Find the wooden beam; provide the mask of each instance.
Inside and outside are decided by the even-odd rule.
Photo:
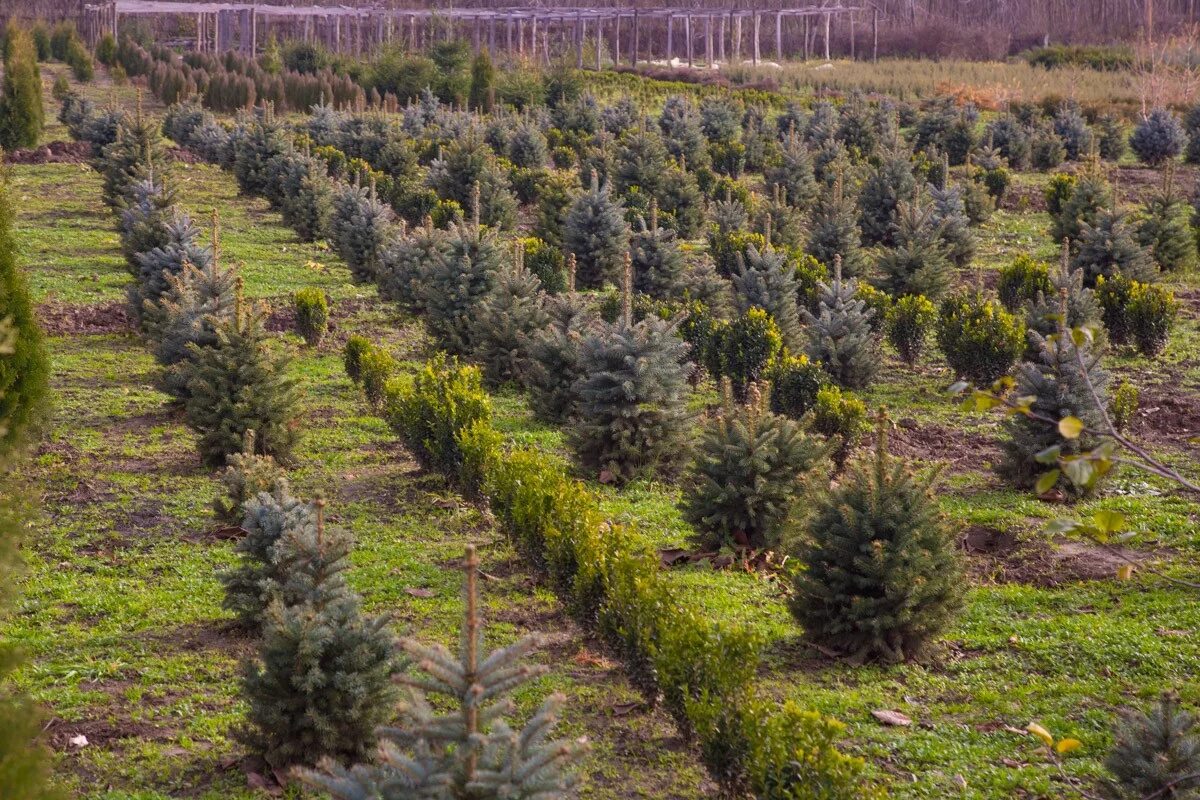
[[[666,60],[669,64],[672,60],[674,55],[673,38],[673,25],[674,15],[668,14],[666,17]]]
[[[753,13],[753,65],[757,66],[760,60],[760,26],[761,18],[759,12]]]
[[[685,24],[684,28],[685,32],[686,52],[687,63],[689,68],[693,67],[693,53],[692,16],[689,14],[684,17]]]
[[[639,53],[640,37],[640,29],[639,10],[635,8],[633,14],[633,43],[630,55],[631,66],[636,68],[637,61]]]
[[[783,61],[782,30],[782,13],[776,13],[775,24],[775,43],[776,59],[781,62]]]
[[[706,64],[709,69],[713,66],[714,60],[713,28],[711,15],[705,15],[705,32]]]
[[[830,40],[831,14],[827,13],[824,16],[824,52],[825,60],[828,61],[831,59],[830,50]]]

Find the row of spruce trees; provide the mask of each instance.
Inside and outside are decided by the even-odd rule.
[[[201,454],[208,465],[227,465],[222,477],[229,496],[217,498],[216,510],[222,521],[239,523],[245,534],[238,544],[239,564],[221,577],[226,590],[225,606],[261,637],[257,658],[247,663],[242,683],[250,710],[238,737],[281,777],[294,767],[324,767],[295,774],[339,797],[358,797],[365,786],[387,786],[385,797],[551,797],[565,795],[575,781],[565,768],[581,750],[577,744],[546,741],[562,701],[553,696],[521,731],[504,721],[513,708],[506,696],[543,670],[517,664],[541,643],[535,636],[493,653],[485,651],[476,585],[478,560],[468,552],[463,649],[457,659],[444,649],[402,639],[400,649],[429,663],[430,679],[403,678],[386,618],[366,616],[345,578],[352,544],[346,532],[326,526],[323,500],[306,503],[294,497],[278,463],[292,458],[296,401],[282,361],[270,352],[261,309],[247,308],[236,271],[221,267],[215,213],[211,246],[205,247],[191,218],[175,204],[170,168],[157,127],[139,113],[120,119],[97,164],[103,175],[106,198],[119,215],[122,245],[136,281],[129,291],[130,309],[163,367],[163,390],[184,403],[189,424],[198,432]],[[400,728],[381,729],[395,714],[394,678],[409,686],[408,701],[400,705]],[[457,700],[460,711],[440,716],[431,711],[426,692]],[[363,760],[381,740],[379,763],[347,771],[343,766]]]

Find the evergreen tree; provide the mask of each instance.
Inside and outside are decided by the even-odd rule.
[[[257,454],[254,431],[247,431],[242,452],[229,457],[228,465],[219,477],[224,487],[224,493],[214,498],[213,508],[217,520],[228,525],[237,525],[242,521],[247,505],[261,493],[272,491],[278,482],[285,479],[285,472],[271,456]]]
[[[1013,114],[1005,114],[994,119],[986,128],[985,136],[1014,169],[1023,170],[1030,166],[1031,158],[1031,142],[1029,132]]]
[[[444,257],[425,263],[419,282],[420,304],[426,314],[426,325],[437,343],[451,354],[467,356],[473,351],[473,337],[475,317],[484,298],[490,293],[498,273],[507,259],[503,246],[494,230],[483,226],[476,220],[456,223],[448,233]]]
[[[803,332],[800,317],[799,292],[794,265],[788,259],[786,253],[767,248],[761,252],[751,244],[744,259],[739,259],[739,268],[732,277],[735,309],[743,314],[755,307],[765,310],[774,320],[783,338],[785,346],[794,351],[799,349],[803,343]]]
[[[252,117],[240,117],[235,136],[231,140],[232,172],[241,190],[246,194],[265,196],[274,206],[279,206],[283,198],[280,185],[272,179],[272,164],[279,157],[288,153],[291,149],[288,133],[281,122],[275,117],[272,106],[268,105],[256,110]]]
[[[131,185],[148,177],[163,183],[169,182],[169,164],[159,124],[142,114],[139,95],[138,109],[135,117],[122,117],[118,124],[114,141],[103,148],[99,166],[103,177],[103,200],[112,207],[119,208],[122,200]]]
[[[1058,426],[1021,414],[1012,415],[1005,422],[1006,438],[1000,443],[1004,456],[996,468],[999,474],[1020,488],[1033,487],[1047,468],[1037,457],[1051,447],[1059,447],[1063,456],[1071,456],[1092,450],[1100,441],[1091,431],[1101,430],[1108,401],[1109,374],[1100,364],[1103,345],[1086,343],[1077,347],[1072,337],[1065,334],[1046,338],[1032,331],[1029,336],[1037,355],[1036,360],[1023,362],[1017,369],[1015,396],[1034,398],[1030,408],[1034,414],[1056,420],[1072,416],[1081,420],[1087,428],[1083,434],[1074,438],[1063,437]],[[1067,494],[1079,494],[1083,489],[1062,476],[1056,483]],[[1089,381],[1099,400],[1098,406],[1088,387]],[[1077,362],[1081,355],[1086,372],[1086,378]],[[1044,491],[1051,487],[1039,486]]]
[[[1125,212],[1113,210],[1100,213],[1094,224],[1083,222],[1076,252],[1072,262],[1073,268],[1083,270],[1084,282],[1089,287],[1095,286],[1098,276],[1111,277],[1118,273],[1132,279],[1149,282],[1155,279],[1156,271],[1149,253],[1137,240]]]
[[[674,473],[686,457],[691,414],[687,407],[687,346],[676,334],[675,325],[651,316],[635,324],[632,319],[632,270],[627,260],[621,319],[616,324],[595,326],[580,342],[580,377],[577,382],[578,416],[570,441],[582,466],[605,481],[624,483],[635,478]]]
[[[329,230],[335,195],[334,184],[327,174],[326,167],[323,161],[307,153],[292,153],[279,177],[280,208],[284,223],[292,228],[302,241],[314,241],[325,235]]]
[[[1196,729],[1195,715],[1181,709],[1177,697],[1166,692],[1159,701],[1148,713],[1130,709],[1123,712],[1115,731],[1115,742],[1104,763],[1117,781],[1107,786],[1107,795],[1114,800],[1140,800],[1157,797],[1185,800],[1194,797],[1200,784],[1200,733]]]
[[[597,174],[593,172],[589,189],[580,194],[572,203],[565,219],[563,234],[563,247],[576,257],[578,266],[577,279],[581,288],[597,288],[606,282],[619,283],[621,265],[629,249],[630,231],[625,219],[621,202],[612,198],[609,184],[600,184]]]
[[[1169,173],[1165,176],[1163,190],[1155,194],[1147,201],[1142,218],[1137,227],[1137,237],[1140,244],[1148,250],[1158,269],[1164,272],[1183,272],[1189,270],[1196,262],[1196,239],[1191,229],[1187,205],[1176,196],[1172,187],[1172,177]]]
[[[807,146],[801,137],[792,131],[787,138],[776,162],[768,167],[764,175],[768,191],[778,186],[788,204],[803,209],[808,208],[818,193],[813,170],[812,158]]]
[[[1127,143],[1125,127],[1120,117],[1112,113],[1106,113],[1099,118],[1096,123],[1097,140],[1097,150],[1099,155],[1104,161],[1117,162],[1125,155],[1127,148]]]
[[[834,278],[830,284],[822,283],[817,313],[803,311],[808,326],[806,354],[811,361],[819,362],[835,382],[844,388],[863,389],[872,382],[879,366],[880,354],[871,326],[874,312],[867,308],[865,301],[856,297],[856,284],[854,280],[843,281],[840,263],[835,260]]]
[[[247,432],[254,429],[258,450],[286,464],[297,439],[298,396],[294,380],[286,375],[287,362],[284,357],[272,352],[262,308],[244,308],[239,286],[233,315],[214,324],[215,343],[206,347],[193,342],[188,344],[186,416],[188,425],[199,435],[198,445],[204,462],[211,466],[222,466],[230,455],[240,452]]]
[[[496,276],[491,290],[480,302],[473,333],[474,360],[482,366],[485,381],[495,387],[509,381],[523,382],[530,369],[530,350],[535,336],[550,324],[550,318],[544,306],[546,296],[542,290],[540,281],[524,266],[522,245],[516,243],[516,256],[511,264],[505,265]]]
[[[623,132],[618,139],[615,157],[615,168],[612,175],[615,191],[627,199],[636,193],[653,198],[659,193],[669,160],[668,152],[661,138],[656,131],[643,126]]]
[[[356,185],[345,185],[335,195],[329,220],[331,238],[339,255],[343,258],[350,270],[352,278],[358,283],[369,283],[375,280],[384,249],[390,240],[394,223],[394,215],[390,206],[378,199],[373,182],[369,189]]]
[[[449,256],[449,243],[446,231],[434,227],[430,218],[409,232],[402,220],[398,233],[387,246],[382,255],[376,271],[376,284],[381,297],[397,302],[401,307],[415,313],[423,311],[421,304],[421,279],[426,266],[440,263]]]
[[[430,164],[426,178],[427,185],[435,191],[441,199],[454,201],[467,210],[475,205],[474,194],[478,192],[479,216],[482,223],[494,228],[511,229],[516,223],[517,201],[512,193],[507,171],[501,166],[492,150],[483,140],[476,129],[472,128],[443,148],[436,159]]]
[[[948,184],[943,188],[931,187],[930,192],[934,206],[933,219],[940,226],[942,239],[947,249],[947,255],[956,267],[963,268],[969,265],[976,251],[976,241],[967,210],[962,186]]]
[[[863,274],[867,265],[867,258],[860,245],[861,235],[858,227],[856,199],[846,194],[843,179],[839,175],[830,190],[819,195],[814,209],[810,237],[805,251],[829,269],[836,259],[841,261],[843,272],[848,278]]]
[[[599,316],[591,306],[570,289],[565,293],[548,298],[547,307],[551,320],[550,325],[534,335],[530,350],[530,370],[527,377],[531,406],[538,417],[549,422],[563,422],[574,413],[577,400],[576,383],[582,376],[581,348],[583,340],[600,321]]]
[[[214,256],[204,268],[198,268],[188,264],[177,274],[165,274],[166,286],[156,305],[143,307],[143,324],[157,362],[165,368],[162,378],[162,389],[177,399],[186,400],[188,393],[189,367],[194,347],[207,348],[217,343],[215,328],[233,314],[237,301],[237,272],[224,269],[219,265],[214,248]]]
[[[915,196],[917,185],[908,154],[895,147],[868,176],[863,184],[858,200],[862,241],[867,245],[880,244],[891,246],[894,242],[893,236],[900,202],[910,200]]]
[[[894,247],[883,252],[878,265],[884,276],[879,287],[897,297],[908,295],[923,295],[936,300],[948,290],[953,280],[953,267],[949,257],[948,247],[943,237],[947,222],[938,218],[936,206],[919,191],[913,200],[900,202],[893,235]]]
[[[314,765],[326,757],[342,761],[364,758],[376,741],[376,728],[387,720],[395,694],[390,681],[395,668],[392,652],[393,642],[384,618],[362,616],[360,598],[350,589],[345,576],[353,543],[345,532],[324,527],[323,501],[317,500],[314,512],[296,516],[285,525],[271,549],[272,569],[278,577],[266,590],[271,599],[266,609],[258,659],[245,666],[242,689],[249,703],[247,727],[237,733],[276,771],[295,765]]]
[[[0,479],[4,479],[4,457],[20,442],[24,441],[29,431],[44,418],[49,394],[50,363],[36,315],[26,277],[18,262],[18,246],[13,230],[16,213],[9,173],[0,169],[0,321],[3,325],[0,353]],[[0,532],[0,553],[3,548],[3,532]],[[0,567],[5,560],[0,556]]]
[[[1077,161],[1091,150],[1093,143],[1093,135],[1078,107],[1072,103],[1064,103],[1053,118],[1053,130],[1063,144],[1067,160]]]
[[[1083,270],[1070,268],[1068,244],[1064,242],[1062,257],[1058,268],[1050,277],[1050,287],[1044,290],[1038,289],[1036,296],[1026,301],[1024,305],[1027,328],[1046,338],[1057,332],[1061,321],[1062,299],[1065,294],[1067,305],[1066,325],[1071,329],[1100,324],[1103,316],[1093,290],[1085,287]],[[1033,359],[1039,355],[1035,346],[1031,353]]]
[[[634,272],[634,288],[636,292],[664,301],[676,299],[680,292],[685,262],[674,231],[662,228],[659,224],[657,203],[652,198],[648,225],[645,218],[639,218],[640,230],[634,233],[630,246],[630,251]]]
[[[824,455],[825,448],[819,441],[806,435],[798,421],[768,411],[766,399],[752,388],[747,405],[735,407],[731,398],[727,398],[723,412],[706,424],[681,500],[681,513],[695,529],[699,545],[706,550],[732,546],[758,549],[777,545],[779,532],[801,492],[803,474],[813,469]]]
[[[526,117],[520,121],[512,132],[507,144],[506,150],[508,158],[515,166],[522,168],[539,169],[545,167],[549,160],[549,155],[547,141],[540,128],[533,119]]]
[[[1182,124],[1173,112],[1163,108],[1158,108],[1153,110],[1139,122],[1130,138],[1130,147],[1142,162],[1152,167],[1157,167],[1169,160],[1177,158],[1187,145],[1187,135]]]
[[[705,167],[707,160],[707,148],[698,113],[690,99],[682,95],[672,95],[665,99],[658,123],[666,147],[674,158],[682,158],[694,168]]]
[[[1114,207],[1114,199],[1111,187],[1100,170],[1097,162],[1093,161],[1075,182],[1069,196],[1062,203],[1058,213],[1051,209],[1052,221],[1051,234],[1056,241],[1061,241],[1064,237],[1070,240],[1074,249],[1082,235],[1084,225],[1095,225],[1101,214],[1107,209]]]
[[[138,256],[169,244],[171,235],[169,226],[176,214],[175,204],[176,194],[174,186],[163,182],[162,177],[149,170],[145,175],[127,186],[125,194],[118,202],[119,214],[118,226],[122,250],[125,256],[127,269],[135,278],[141,274]]]
[[[855,662],[872,659],[900,661],[917,656],[925,645],[945,629],[961,606],[964,588],[963,568],[956,549],[956,538],[941,516],[932,492],[937,472],[918,479],[900,462],[893,462],[887,450],[887,420],[881,416],[874,461],[860,466],[828,493],[817,499],[803,529],[804,536],[797,557],[806,568],[797,572],[791,608],[809,639],[848,653]]]
[[[501,650],[487,652],[478,596],[478,560],[473,546],[468,546],[466,561],[465,619],[457,658],[442,646],[427,646],[410,639],[400,640],[401,649],[419,664],[424,676],[399,678],[410,689],[407,701],[402,703],[400,727],[383,729],[377,764],[344,768],[329,760],[322,764],[323,774],[304,770],[301,779],[339,800],[361,800],[368,797],[390,800],[425,797],[453,800],[560,800],[570,794],[576,779],[566,769],[581,756],[582,744],[547,740],[556,723],[563,699],[559,694],[546,699],[523,729],[513,729],[505,719],[516,707],[508,696],[517,688],[541,676],[549,669],[543,665],[526,665],[519,662],[545,644],[541,636],[529,636]],[[435,707],[450,709],[439,715],[428,698],[429,693],[442,700]]]
[[[896,349],[902,361],[910,365],[916,364],[924,351],[929,332],[937,318],[935,307],[927,298],[919,295],[907,295],[899,298],[887,311],[885,328],[887,339]]]
[[[470,87],[468,100],[470,108],[486,113],[491,112],[493,107],[495,91],[495,70],[488,50],[481,48],[472,63]]]
[[[37,144],[44,126],[44,114],[41,77],[33,42],[24,30],[11,28],[6,42],[3,81],[0,85],[0,148],[8,150],[32,147]]]
[[[768,313],[759,307],[751,307],[728,323],[718,324],[713,330],[704,344],[704,360],[712,373],[729,379],[735,397],[740,403],[745,401],[749,387],[762,379],[783,352],[783,340],[776,323]]]
[[[187,263],[203,271],[213,259],[212,249],[199,243],[200,232],[187,212],[174,207],[174,218],[166,224],[166,242],[150,251],[137,253],[135,257],[138,267],[137,283],[129,288],[128,293],[130,316],[140,327],[144,327],[143,317],[148,306],[153,310],[169,287],[167,276],[179,274]]]

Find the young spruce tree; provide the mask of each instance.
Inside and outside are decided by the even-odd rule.
[[[615,284],[620,282],[622,262],[629,249],[630,230],[625,218],[621,202],[613,197],[608,184],[601,184],[593,171],[589,189],[577,196],[567,213],[563,233],[563,247],[576,256],[578,267],[577,280],[581,288],[598,288],[607,282]]]
[[[806,354],[811,361],[820,362],[832,379],[844,388],[863,389],[873,381],[880,363],[879,347],[870,324],[875,312],[867,308],[865,301],[856,296],[856,284],[855,280],[843,281],[839,259],[835,258],[834,277],[831,284],[821,284],[821,294],[817,313],[804,310],[807,327],[807,339]]]
[[[940,513],[931,492],[938,473],[918,478],[901,462],[891,459],[887,447],[888,420],[881,414],[873,463],[864,463],[816,502],[805,524],[797,557],[807,569],[797,572],[791,609],[810,639],[849,654],[855,660],[901,661],[914,657],[948,625],[962,604],[964,579],[955,536]]]
[[[296,765],[312,766],[326,758],[344,762],[364,758],[376,742],[376,728],[387,720],[395,694],[390,681],[395,670],[392,637],[386,628],[387,618],[363,616],[359,597],[350,589],[345,576],[352,544],[348,533],[325,527],[323,500],[317,500],[311,511],[288,519],[270,552],[276,580],[270,582],[258,658],[244,667],[243,687],[249,706],[247,724],[238,736],[277,771]]]
[[[468,547],[465,563],[465,618],[458,656],[439,645],[429,646],[408,638],[400,641],[401,648],[420,666],[423,676],[399,678],[410,692],[400,707],[400,726],[383,729],[376,763],[345,768],[330,759],[322,764],[322,772],[302,771],[301,779],[339,800],[433,798],[448,800],[561,800],[571,794],[577,780],[568,768],[582,755],[582,743],[549,740],[564,700],[560,695],[549,696],[523,728],[515,729],[505,720],[516,709],[510,693],[546,672],[546,666],[521,664],[521,660],[544,645],[541,636],[526,637],[504,649],[487,652],[478,594],[478,559],[473,545]],[[450,709],[438,714],[429,696],[438,697],[436,709]]]

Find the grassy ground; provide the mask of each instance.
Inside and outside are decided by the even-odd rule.
[[[919,465],[950,462],[939,502],[956,528],[998,546],[968,555],[971,579],[965,611],[925,662],[892,668],[851,667],[805,647],[786,607],[786,587],[769,575],[694,566],[673,569],[669,577],[711,614],[753,625],[770,643],[760,676],[769,691],[841,718],[848,726],[846,741],[901,798],[1080,797],[1073,781],[1098,777],[1115,708],[1172,686],[1191,704],[1200,703],[1200,687],[1191,679],[1200,664],[1200,614],[1194,596],[1149,571],[1194,575],[1200,560],[1195,508],[1161,483],[1127,470],[1112,482],[1105,496],[1070,512],[1120,508],[1136,521],[1130,556],[1147,560],[1128,583],[1113,579],[1119,562],[1075,541],[1051,548],[1040,528],[1064,509],[1006,489],[990,472],[999,433],[995,417],[966,415],[941,393],[952,378],[935,353],[913,369],[890,357],[881,382],[865,396],[871,406],[887,404],[897,422],[895,451]],[[214,574],[231,560],[231,545],[206,535],[215,480],[198,464],[189,435],[154,385],[154,365],[135,338],[104,333],[54,338],[58,408],[54,432],[35,462],[35,476],[45,488],[45,515],[32,540],[33,566],[20,613],[6,632],[28,645],[34,660],[20,678],[56,715],[50,734],[61,753],[65,786],[85,797],[249,796],[229,731],[240,717],[236,662],[253,646],[228,626]],[[211,166],[181,167],[184,203],[199,217],[220,206],[225,258],[244,263],[248,292],[282,306],[298,285],[321,285],[335,300],[336,332],[319,352],[296,349],[295,369],[306,390],[306,439],[294,481],[302,493],[328,492],[336,519],[359,539],[354,579],[372,609],[393,613],[399,629],[449,642],[459,611],[454,559],[469,540],[484,544],[489,608],[504,641],[529,628],[563,632],[547,659],[555,669],[536,689],[560,688],[573,699],[572,734],[587,734],[595,745],[586,767],[586,797],[695,797],[706,793],[701,771],[661,715],[644,712],[616,666],[563,618],[477,511],[416,470],[383,425],[369,416],[342,375],[336,348],[350,331],[384,339],[409,364],[424,353],[418,332],[356,286],[325,249],[296,242],[262,201],[237,196],[233,181]],[[16,167],[13,180],[21,197],[19,231],[38,299],[81,311],[119,305],[127,281],[110,215],[100,207],[98,176],[78,164]],[[1200,425],[1195,275],[1171,281],[1186,301],[1186,318],[1165,353],[1153,362],[1115,353],[1108,367],[1142,388],[1144,413],[1133,432],[1170,461],[1194,471],[1194,452],[1184,444]],[[980,231],[980,253],[965,282],[985,282],[1019,251],[1054,258],[1045,215],[1025,207],[997,213]],[[596,485],[612,518],[636,521],[664,547],[686,546],[690,531],[676,510],[677,486],[642,482],[620,491]],[[535,422],[518,392],[497,396],[498,425],[515,439],[564,452],[562,432]],[[1085,743],[1059,770],[1021,730],[1031,719]],[[870,711],[899,709],[915,721],[907,729],[881,726]],[[1015,187],[1035,196],[1046,175],[1019,175]],[[66,741],[80,732],[92,743],[75,752]]]

